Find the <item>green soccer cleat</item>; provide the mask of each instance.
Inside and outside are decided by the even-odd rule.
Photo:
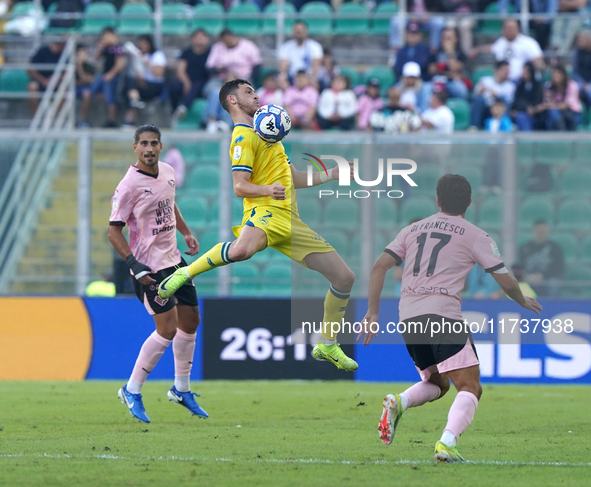
[[[179,268],[172,274],[163,280],[160,284],[158,289],[158,293],[159,297],[163,299],[167,299],[171,297],[184,285],[190,280],[186,273],[187,266]]]
[[[380,438],[385,445],[390,445],[392,442],[396,431],[397,425],[402,416],[403,412],[400,396],[397,394],[388,394],[384,399],[383,406],[383,410],[378,427],[378,430]]]
[[[358,364],[350,358],[346,356],[338,344],[330,345],[326,345],[320,342],[313,348],[313,357],[319,360],[326,360],[334,364],[338,368],[347,371],[354,371],[358,369]]]
[[[453,463],[460,462],[464,462],[465,460],[461,455],[456,447],[451,447],[446,445],[440,441],[438,441],[435,446],[434,455],[436,462]]]

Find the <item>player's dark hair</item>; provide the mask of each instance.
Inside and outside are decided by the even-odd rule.
[[[146,124],[148,125],[143,125],[137,128],[134,135],[134,139],[135,143],[138,143],[141,135],[142,134],[146,132],[151,132],[157,134],[159,143],[161,140],[161,133],[158,127],[152,124]]]
[[[229,104],[227,100],[227,95],[235,95],[241,84],[245,84],[253,87],[249,81],[242,79],[236,79],[226,82],[221,88],[219,94],[219,100],[222,107],[229,113]]]
[[[471,186],[464,176],[453,174],[446,174],[437,180],[436,191],[437,196],[442,211],[454,215],[460,215],[465,213],[471,201]]]

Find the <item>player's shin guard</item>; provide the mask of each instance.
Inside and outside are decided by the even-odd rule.
[[[321,335],[323,341],[325,345],[332,345],[336,343],[337,333],[333,331],[331,324],[333,321],[341,324],[344,316],[350,295],[349,293],[339,291],[331,285],[324,302],[324,306],[323,327]]]
[[[460,391],[457,395],[450,409],[448,416],[448,420],[444,430],[444,434],[447,431],[451,432],[455,437],[456,441],[464,431],[468,428],[472,421],[478,405],[478,400],[474,394],[466,391]],[[456,446],[452,444],[447,446]]]
[[[143,344],[137,359],[128,384],[128,390],[132,393],[141,393],[141,387],[149,374],[172,341],[166,339],[154,331]]]
[[[190,375],[193,361],[195,346],[196,333],[189,334],[177,328],[176,334],[173,340],[173,347],[175,370],[175,387],[180,392],[190,392]]]
[[[193,278],[198,275],[218,267],[224,266],[233,262],[228,255],[231,242],[223,242],[216,245],[188,266],[187,270],[189,277]]]

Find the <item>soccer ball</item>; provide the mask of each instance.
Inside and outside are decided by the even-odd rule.
[[[256,111],[253,117],[253,125],[254,131],[258,134],[260,138],[267,142],[273,143],[282,140],[289,132],[291,128],[291,120],[286,110],[280,106],[269,104],[261,107]]]

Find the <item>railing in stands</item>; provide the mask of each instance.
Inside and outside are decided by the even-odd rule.
[[[58,167],[65,143],[59,140],[44,139],[23,141],[0,193],[0,207],[3,211],[0,221],[0,233],[3,237],[0,243],[0,293],[9,286],[25,249],[21,243],[29,240],[32,228]],[[73,130],[75,121],[75,41],[71,37],[67,43],[31,123],[29,129],[30,133],[60,132],[64,130]]]

